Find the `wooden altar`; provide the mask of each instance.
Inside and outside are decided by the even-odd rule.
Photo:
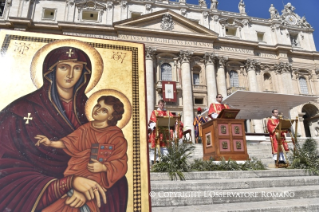
[[[216,120],[214,119],[202,125],[202,129],[203,135],[202,139],[203,143],[203,160],[209,160],[211,157],[215,160],[220,160],[223,156],[226,160],[230,159],[235,160],[245,160],[249,159],[249,155],[247,153],[246,137],[245,132],[244,119],[234,119],[240,110],[236,109],[223,109]]]

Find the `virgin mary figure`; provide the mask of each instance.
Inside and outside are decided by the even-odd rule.
[[[93,189],[91,180],[84,178],[79,180],[81,185],[74,183],[74,176],[63,177],[63,173],[70,158],[62,149],[49,148],[44,146],[36,147],[34,137],[38,134],[46,135],[51,140],[62,138],[69,134],[83,124],[88,122],[84,113],[84,108],[87,98],[84,92],[91,76],[91,61],[85,52],[77,48],[67,46],[54,49],[46,56],[43,65],[43,86],[37,90],[16,100],[3,109],[0,114],[0,211],[40,211],[60,198],[73,188],[76,193],[80,186],[86,185],[87,189]],[[108,203],[101,206],[101,211],[125,211],[127,202],[127,181],[125,175],[106,192]]]

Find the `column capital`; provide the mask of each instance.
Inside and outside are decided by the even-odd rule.
[[[153,60],[153,57],[156,51],[156,48],[148,47],[146,47],[145,50],[145,56],[146,60]]]
[[[220,56],[218,56],[219,65],[225,67],[226,65],[227,60],[228,62],[228,57]]]
[[[260,62],[256,61],[258,60],[252,59],[247,59],[245,66],[247,70],[248,71],[252,70],[255,71],[257,66],[260,66]]]
[[[187,51],[181,50],[180,53],[179,58],[181,63],[187,63],[191,62],[189,61],[191,56],[193,55],[193,52],[191,51]]]
[[[281,63],[275,64],[274,65],[274,69],[277,74],[284,73],[291,73],[292,71],[292,65],[289,63],[279,62]]]
[[[204,58],[206,64],[214,64],[216,62],[217,58],[218,55],[214,54],[216,53],[212,53],[206,52],[203,58]]]

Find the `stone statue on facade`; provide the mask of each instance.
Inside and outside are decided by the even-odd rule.
[[[304,15],[299,21],[298,19],[298,25],[302,27],[309,28],[311,28],[311,26],[307,21]]]
[[[239,4],[238,5],[240,15],[241,14],[246,14],[245,9],[245,4],[243,0],[240,0]]]
[[[276,19],[280,18],[280,16],[277,10],[273,5],[272,3],[269,9],[271,19]]]
[[[202,8],[207,8],[206,0],[199,0],[199,6]]]
[[[293,6],[292,5],[290,2],[288,3],[284,6],[284,10],[282,10],[282,14],[289,14],[293,13],[293,12],[296,8]]]
[[[219,4],[218,0],[211,0],[211,5],[210,9],[215,10],[217,10],[218,6],[218,2]]]

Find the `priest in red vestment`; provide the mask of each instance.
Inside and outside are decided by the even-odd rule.
[[[70,157],[61,149],[52,148],[43,146],[36,147],[34,137],[39,134],[46,135],[49,139],[56,140],[67,136],[80,126],[88,122],[84,114],[85,105],[87,98],[84,92],[91,76],[91,63],[89,58],[86,53],[79,49],[67,46],[57,48],[53,50],[45,57],[43,65],[43,86],[37,90],[16,100],[10,104],[0,112],[0,186],[1,190],[0,195],[0,211],[40,211],[65,195],[69,189],[73,188],[75,190],[79,183],[73,183],[81,181],[81,185],[86,185],[89,187],[95,182],[86,178],[75,178],[71,176],[64,177],[63,173],[67,167]],[[111,187],[106,194],[109,203],[102,205],[101,211],[124,211],[120,209],[126,208],[127,200],[127,181],[125,175]],[[33,119],[27,120],[28,117]]]
[[[151,131],[148,142],[151,144],[151,149],[155,149],[156,147],[156,129],[155,131],[156,124],[156,120],[157,122],[156,116],[170,117],[173,117],[173,114],[165,109],[164,106],[165,103],[164,100],[159,100],[158,103],[158,109],[153,111],[152,112],[149,123],[149,129],[151,129]],[[168,138],[163,138],[163,136],[161,133],[159,136],[159,142],[160,150],[162,154],[165,154],[167,150],[166,151],[166,146],[167,144],[163,141],[168,140],[169,140],[169,136]],[[150,158],[152,160],[154,160],[154,155],[153,157],[151,153]],[[172,122],[176,121],[172,118]]]
[[[210,106],[209,110],[208,115],[211,119],[213,119],[217,118],[220,112],[224,109],[229,109],[229,106],[225,104],[223,104],[221,103],[223,99],[223,96],[221,94],[217,94],[216,97],[216,101],[217,101],[216,103],[212,103]]]
[[[269,120],[268,118],[267,127],[271,140],[272,145],[272,149],[273,159],[275,160],[275,164],[277,159],[278,146],[278,142],[276,138],[275,131],[275,129],[279,123],[278,114],[279,113],[277,109],[273,109],[272,112],[272,116]],[[285,163],[286,159],[285,160],[283,152],[280,152],[279,164],[280,163]],[[285,152],[289,151],[288,145],[285,140],[283,142],[282,141]],[[285,138],[284,130],[283,132],[282,130],[281,137]]]

